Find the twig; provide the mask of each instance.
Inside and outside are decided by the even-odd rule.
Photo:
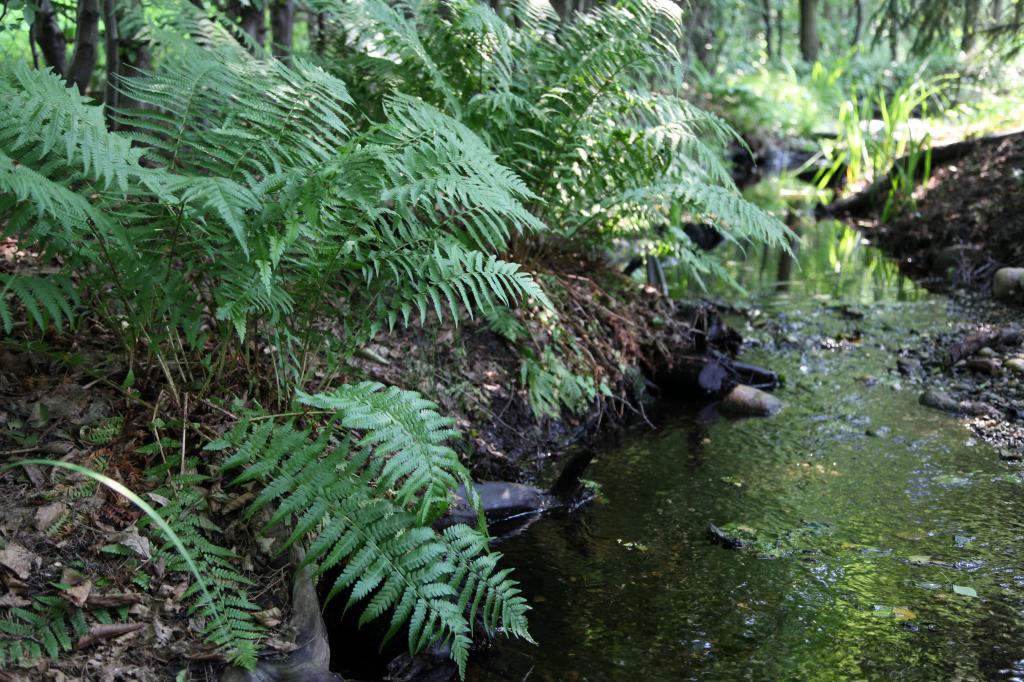
[[[87,634],[82,636],[77,643],[76,648],[80,650],[102,639],[106,639],[123,635],[142,629],[146,625],[143,623],[126,623],[120,624],[117,623],[113,624],[97,624],[92,627]]]

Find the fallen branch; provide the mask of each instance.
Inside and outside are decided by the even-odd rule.
[[[97,624],[92,626],[87,634],[83,635],[77,642],[76,648],[80,650],[98,641],[124,635],[142,629],[146,625],[143,623],[124,623],[122,624]]]

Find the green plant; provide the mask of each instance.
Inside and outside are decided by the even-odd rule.
[[[119,482],[85,467],[69,462],[40,459],[13,462],[0,466],[0,473],[26,465],[62,468],[88,478],[124,497],[141,510],[150,523],[156,526],[180,562],[180,570],[190,572],[195,581],[188,591],[197,599],[194,610],[209,619],[204,632],[210,640],[229,651],[233,662],[251,669],[255,664],[255,651],[243,635],[249,633],[238,628],[236,611],[242,598],[236,594],[223,595],[219,583],[223,576],[222,565],[203,565],[210,570],[202,571],[192,550],[197,548],[202,556],[223,556],[225,550],[216,548],[188,533],[189,542],[185,541],[166,519],[142,498]],[[62,598],[42,596],[33,600],[33,611],[12,607],[10,619],[0,618],[0,665],[6,657],[23,666],[33,665],[40,657],[43,650],[50,656],[56,658],[61,650],[70,650],[69,625],[77,635],[85,634],[85,622],[81,610],[68,608]],[[180,516],[172,517],[185,531],[191,531],[195,526]],[[213,577],[213,584],[206,576]]]
[[[520,202],[531,195],[470,130],[427,105],[397,94],[386,101],[386,120],[361,132],[349,128],[351,100],[343,82],[296,58],[291,68],[277,61],[253,58],[216,24],[183,7],[179,21],[213,47],[201,48],[168,31],[156,32],[165,58],[159,72],[125,80],[123,92],[147,108],[122,112],[121,121],[132,130],[131,136],[106,131],[101,110],[65,87],[53,74],[5,63],[0,78],[4,123],[0,131],[0,211],[9,216],[4,230],[24,248],[62,259],[62,277],[73,271],[83,304],[148,372],[159,371],[173,394],[206,390],[230,360],[252,369],[270,348],[272,389],[283,400],[317,370],[324,353],[350,354],[382,327],[432,312],[456,316],[525,298],[546,305],[544,293],[517,266],[488,255],[517,231],[543,228]],[[46,303],[55,321],[72,306]],[[341,336],[317,322],[332,316],[341,328]]]
[[[520,368],[520,381],[527,391],[528,401],[536,414],[557,418],[565,407],[571,414],[580,415],[589,408],[598,394],[593,377],[574,373],[559,357],[550,346],[546,346],[542,355],[538,358],[530,352],[525,355]]]
[[[206,497],[198,488],[211,477],[197,473],[198,462],[195,457],[184,464],[173,459],[148,471],[147,475],[153,478],[163,478],[172,468],[180,471],[165,485],[153,491],[169,501],[160,511],[186,551],[182,552],[165,534],[164,543],[157,551],[157,556],[165,557],[167,571],[189,572],[189,562],[185,560],[186,553],[206,578],[205,585],[194,581],[182,596],[191,601],[189,613],[204,623],[203,638],[228,654],[229,660],[247,670],[256,666],[259,640],[264,637],[266,628],[255,620],[254,615],[261,608],[250,600],[248,591],[253,582],[240,573],[241,557],[234,552],[212,541],[209,536],[219,535],[221,530],[209,517],[209,509]],[[148,516],[141,525],[154,520]]]
[[[87,633],[87,628],[83,612],[58,596],[42,595],[33,598],[27,608],[11,606],[6,617],[0,615],[0,667],[14,666],[25,668],[33,666],[45,655],[55,659],[63,652],[70,651],[73,645],[72,636],[79,637]]]
[[[265,485],[245,514],[249,517],[264,508],[272,509],[267,528],[291,519],[293,530],[279,552],[310,535],[305,563],[315,565],[316,576],[341,566],[328,595],[328,600],[349,589],[348,606],[367,600],[359,625],[392,612],[385,642],[407,625],[409,652],[415,654],[434,641],[451,643],[451,655],[463,675],[477,613],[486,631],[493,634],[499,627],[509,635],[529,639],[526,620],[527,605],[505,570],[497,570],[498,555],[487,552],[487,535],[462,524],[438,533],[428,526],[447,508],[449,492],[458,481],[472,489],[468,472],[445,442],[454,435],[450,420],[437,415],[434,405],[417,394],[368,382],[342,386],[328,394],[299,394],[300,403],[329,415],[317,432],[260,413],[241,420],[222,440],[209,444],[208,450],[231,450],[223,470],[243,469],[233,484],[257,480]]]
[[[535,196],[529,207],[576,251],[604,247],[624,238],[646,253],[673,253],[696,272],[725,274],[712,257],[696,248],[671,215],[715,222],[729,239],[767,241],[787,248],[785,226],[741,200],[721,160],[721,149],[735,134],[715,116],[693,106],[681,96],[681,62],[675,47],[681,36],[680,12],[675,5],[647,0],[629,0],[601,6],[563,23],[547,3],[511,2],[498,11],[468,0],[385,3],[380,0],[320,1],[317,5],[338,15],[331,57],[323,64],[363,88],[357,96],[360,101],[381,101],[391,87],[421,96],[477,132],[509,167],[515,169]]]

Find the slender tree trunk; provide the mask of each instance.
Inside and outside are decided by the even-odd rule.
[[[241,29],[260,47],[264,46],[264,41],[266,29],[265,14],[262,4],[262,0],[255,0],[243,6],[239,1],[234,4],[232,13],[237,20]]]
[[[290,56],[293,49],[293,33],[296,8],[294,0],[275,0],[270,9],[270,15],[273,53],[287,63],[290,63]]]
[[[800,0],[800,47],[802,58],[807,62],[812,63],[817,60],[819,49],[819,39],[817,29],[817,0]]]
[[[63,77],[67,71],[67,40],[57,21],[55,10],[50,0],[41,0],[38,7],[33,25],[34,37],[43,55],[45,63],[59,75]]]
[[[772,32],[773,30],[771,18],[771,0],[762,0],[762,12],[764,25],[766,44],[766,53],[769,61],[773,60],[773,47]]]
[[[99,0],[79,0],[74,50],[71,63],[66,76],[68,83],[77,86],[80,93],[85,94],[87,88],[98,57],[100,6]]]
[[[785,12],[784,7],[779,7],[776,12],[776,32],[777,38],[776,43],[777,55],[777,59],[781,62],[784,56],[785,34]]]
[[[980,5],[980,0],[965,0],[964,5],[964,14],[962,32],[961,50],[966,53],[970,52],[974,48],[976,40],[976,33],[977,23]]]
[[[851,47],[855,47],[859,45],[862,39],[864,22],[864,0],[856,0],[854,4],[855,10],[855,27]]]
[[[118,105],[118,91],[117,74],[119,69],[120,47],[116,0],[103,0],[104,18],[105,29],[104,33],[105,43],[106,70],[105,96],[104,100],[106,121],[109,128],[114,129],[113,111]]]
[[[992,24],[998,26],[1002,20],[1003,10],[1003,4],[1002,0],[992,0],[990,11]]]
[[[117,12],[118,30],[118,66],[116,82],[120,85],[146,71],[151,70],[151,54],[149,44],[140,33],[127,33],[125,27],[137,25],[137,22],[125,20],[129,13],[142,13],[142,8],[139,0],[131,0],[131,7],[126,7],[123,1]],[[147,108],[144,104],[130,97],[122,92],[118,92],[118,105],[122,110]]]
[[[323,55],[326,49],[327,37],[327,24],[328,16],[326,12],[321,12],[316,15],[317,34],[315,45],[316,54]]]
[[[703,65],[709,66],[711,62],[712,52],[713,31],[711,27],[711,15],[713,8],[709,0],[694,0],[691,4],[689,33],[694,54]]]

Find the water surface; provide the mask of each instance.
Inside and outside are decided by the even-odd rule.
[[[773,270],[733,263],[761,313],[734,320],[754,343],[743,358],[781,371],[787,385],[777,393],[788,405],[778,417],[761,420],[727,420],[667,406],[656,431],[638,427],[601,452],[587,474],[600,488],[602,501],[571,515],[546,519],[499,546],[533,604],[531,630],[539,645],[504,642],[472,660],[468,680],[637,680],[1024,679],[1024,486],[991,448],[977,441],[959,420],[917,405],[919,386],[907,385],[895,371],[895,350],[951,325],[946,300],[924,295],[855,234],[829,224],[806,231],[802,258],[814,263],[795,270],[789,287],[778,291]],[[750,549],[730,550],[709,541],[709,523],[755,538]]]

